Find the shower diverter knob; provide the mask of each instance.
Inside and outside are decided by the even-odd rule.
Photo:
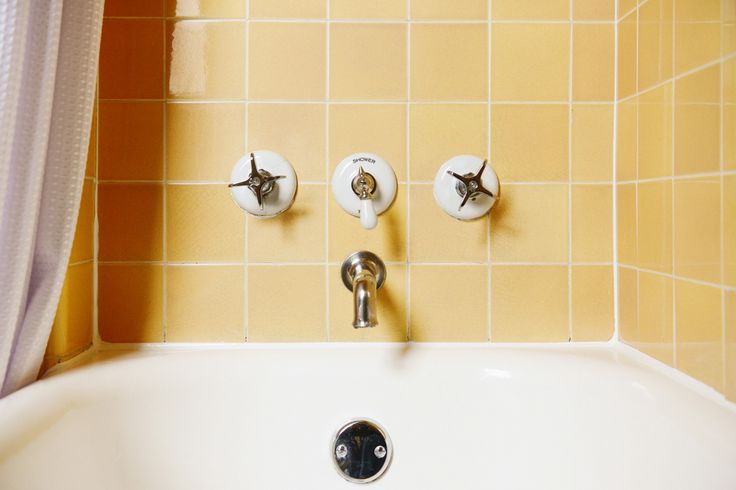
[[[294,202],[297,189],[297,177],[291,164],[282,156],[272,151],[261,150],[242,157],[236,164],[231,175],[231,182],[228,186],[231,190],[232,197],[240,207],[250,214],[260,217],[274,217],[286,211]]]
[[[356,153],[343,159],[334,172],[332,179],[332,188],[333,194],[338,203],[347,213],[360,218],[361,225],[366,229],[373,229],[377,224],[377,216],[388,209],[396,196],[397,186],[397,179],[390,165],[378,155],[367,153]]]
[[[494,170],[487,165],[487,161],[475,156],[467,155],[460,155],[450,159],[441,166],[436,175],[433,188],[436,201],[447,214],[459,220],[472,220],[483,216],[488,213],[500,196],[500,183]]]

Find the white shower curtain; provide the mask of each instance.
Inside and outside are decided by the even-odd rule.
[[[103,0],[0,0],[0,396],[4,396],[32,382],[36,376],[42,360],[57,306],[70,252],[80,202],[96,81]]]

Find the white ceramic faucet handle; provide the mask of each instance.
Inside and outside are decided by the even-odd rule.
[[[397,191],[397,179],[390,165],[378,155],[363,152],[353,154],[343,159],[337,167],[332,178],[332,192],[337,202],[347,213],[360,219],[361,226],[365,229],[372,229],[376,227],[378,221],[377,217],[388,209],[393,202]]]
[[[279,215],[288,209],[293,204],[297,189],[297,177],[291,164],[282,156],[274,152],[262,150],[253,152],[244,156],[238,161],[233,169],[229,186],[233,198],[240,207],[250,214],[260,217],[271,217]]]
[[[488,165],[487,161],[475,156],[467,155],[460,155],[450,159],[441,166],[436,175],[433,189],[436,201],[447,214],[459,220],[471,220],[479,218],[488,213],[500,196],[500,183],[494,170]]]
[[[363,228],[369,230],[375,228],[377,225],[377,216],[372,199],[362,199],[360,205],[360,218],[361,224]]]

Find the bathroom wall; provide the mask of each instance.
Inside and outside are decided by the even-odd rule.
[[[619,5],[618,106],[618,129],[616,175],[617,184],[620,335],[624,342],[708,384],[736,401],[736,3],[732,0],[650,0],[640,3],[621,0]]]
[[[95,292],[94,279],[95,235],[94,230],[96,182],[96,107],[93,113],[92,128],[79,214],[68,267],[56,315],[41,368],[42,373],[55,364],[68,360],[84,351],[92,345],[93,334],[94,296]]]
[[[613,0],[546,1],[488,0],[388,0],[365,2],[352,0],[106,1],[99,79],[99,161],[97,214],[99,222],[99,335],[106,342],[187,342],[407,340],[428,341],[530,341],[607,340],[613,332],[613,141],[615,12]],[[333,201],[328,181],[339,160],[356,150],[376,152],[391,162],[400,182],[397,200],[375,230],[366,232]],[[232,201],[226,186],[232,166],[240,156],[254,149],[271,149],[287,157],[298,172],[299,192],[293,209],[277,219],[263,220],[247,217]],[[466,153],[489,157],[502,182],[502,199],[490,218],[462,224],[445,215],[433,200],[431,184],[437,168],[450,156]],[[351,326],[351,296],[338,279],[341,260],[357,248],[374,251],[388,263],[388,281],[379,294],[380,327],[356,332]]]

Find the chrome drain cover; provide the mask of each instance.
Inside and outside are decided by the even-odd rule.
[[[332,457],[339,474],[348,481],[355,483],[369,483],[379,478],[389,466],[392,455],[392,447],[390,439],[384,429],[375,422],[365,419],[358,419],[349,422],[339,429],[333,439],[332,448]]]

